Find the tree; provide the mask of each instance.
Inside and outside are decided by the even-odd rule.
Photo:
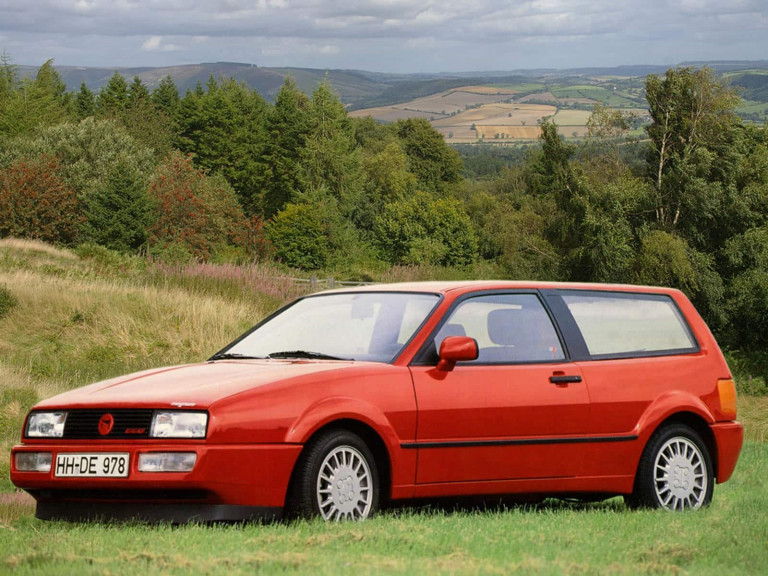
[[[602,103],[597,103],[587,123],[587,141],[584,152],[587,161],[594,164],[593,173],[602,175],[603,181],[610,181],[624,176],[628,170],[622,156],[622,149],[627,143],[626,137],[632,126],[632,114],[623,111],[610,109]]]
[[[149,243],[152,251],[161,255],[167,251],[184,254],[194,259],[205,260],[228,254],[231,248],[242,246],[245,241],[244,234],[248,225],[234,191],[220,175],[209,176],[201,170],[194,167],[191,158],[176,151],[158,166],[149,184],[148,193],[154,208],[154,212],[149,230]]]
[[[70,98],[58,72],[53,68],[53,60],[49,60],[39,68],[34,80],[26,79],[20,82],[15,82],[15,68],[5,65],[1,75],[4,79],[0,83],[4,86],[0,88],[8,93],[0,101],[0,132],[13,136],[29,133],[39,126],[50,126],[66,121],[69,117],[69,108]]]
[[[309,204],[298,205],[289,203],[270,221],[266,228],[266,234],[274,248],[274,257],[289,267],[311,270],[321,268],[326,264],[329,254],[328,240],[324,227],[324,223],[317,210]]]
[[[96,108],[96,98],[93,92],[86,86],[85,82],[81,82],[80,88],[75,98],[75,106],[77,117],[80,120],[94,115]]]
[[[268,106],[258,93],[233,80],[218,82],[211,77],[207,85],[207,91],[201,89],[187,93],[181,103],[177,116],[179,128],[178,144],[181,151],[193,154],[195,165],[211,172],[220,172],[235,189],[243,205],[249,212],[253,212],[258,201],[260,171],[258,164],[265,138],[264,124]]]
[[[127,106],[135,106],[141,102],[149,99],[150,95],[148,90],[139,77],[135,76],[132,82],[128,87],[127,92]]]
[[[12,93],[17,89],[19,81],[18,76],[18,67],[12,63],[12,59],[4,50],[0,58],[0,103],[11,96]]]
[[[178,89],[171,76],[169,75],[162,79],[153,91],[151,96],[152,100],[157,107],[162,110],[170,117],[174,117],[179,107],[180,99]]]
[[[442,194],[447,191],[448,186],[460,182],[463,168],[462,162],[457,152],[445,143],[443,136],[433,128],[428,121],[418,118],[412,118],[405,120],[398,120],[395,126],[396,133],[402,144],[409,161],[409,169],[416,176],[421,189]]]
[[[4,215],[0,221],[0,237],[12,236],[36,239],[54,243],[72,244],[77,238],[78,227],[81,219],[75,193],[65,182],[62,177],[58,161],[52,156],[42,156],[32,159],[22,158],[5,169],[0,171],[0,214]]]
[[[426,262],[432,264],[451,266],[459,266],[468,264],[474,260],[477,254],[477,239],[472,228],[470,219],[457,200],[446,198],[437,198],[425,192],[417,192],[413,196],[387,205],[383,213],[377,218],[374,231],[375,242],[384,258],[392,264],[410,264]]]
[[[97,99],[97,107],[101,114],[107,116],[116,116],[123,112],[127,108],[129,101],[128,86],[126,80],[119,72],[115,71],[107,83],[101,90]]]
[[[147,239],[147,231],[151,209],[146,190],[146,184],[141,176],[134,174],[129,166],[119,163],[112,169],[103,186],[96,189],[89,199],[83,210],[86,219],[83,226],[83,239],[122,252],[135,252],[144,245]]]
[[[342,212],[351,212],[358,201],[362,188],[362,174],[359,155],[356,145],[353,128],[342,103],[333,92],[329,82],[325,79],[313,93],[308,118],[308,128],[302,154],[302,165],[305,175],[306,187],[316,190],[324,189],[336,199]]]
[[[152,173],[155,163],[152,151],[138,144],[123,127],[110,120],[100,120],[90,117],[77,123],[69,122],[47,128],[41,131],[33,137],[17,138],[13,147],[5,151],[0,151],[0,166],[11,163],[23,157],[55,156],[59,160],[62,174],[68,186],[74,190],[80,202],[86,202],[91,194],[104,187],[113,168],[120,164],[130,167],[132,173],[146,178]]]
[[[267,118],[267,136],[259,164],[259,180],[258,185],[261,192],[258,208],[266,218],[273,216],[288,203],[298,199],[298,195],[306,189],[305,175],[300,161],[310,129],[309,122],[310,100],[298,90],[294,81],[288,76],[277,96],[275,104]]]
[[[674,230],[682,219],[689,218],[706,203],[711,203],[709,196],[718,192],[711,188],[709,176],[714,168],[713,160],[732,137],[737,121],[734,110],[740,100],[737,92],[715,77],[711,69],[676,68],[668,70],[663,79],[655,75],[649,75],[644,86],[653,124],[646,128],[652,144],[649,162],[657,197],[656,220],[665,230]]]

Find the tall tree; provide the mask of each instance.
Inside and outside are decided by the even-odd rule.
[[[110,116],[116,116],[123,112],[127,108],[129,99],[127,80],[116,70],[107,83],[101,90],[97,99],[97,105],[98,109],[103,115]]]
[[[260,164],[260,178],[261,200],[258,209],[267,218],[273,216],[288,203],[293,201],[307,188],[300,161],[309,131],[309,112],[311,105],[309,98],[298,89],[293,79],[287,77],[278,94],[275,103],[267,119],[267,136]]]
[[[354,130],[342,103],[334,93],[327,78],[313,92],[308,122],[308,131],[304,148],[302,152],[302,164],[306,177],[307,187],[316,190],[324,189],[339,202],[339,209],[343,212],[351,212],[357,203],[362,189],[362,175],[359,155],[354,137]]]
[[[147,237],[147,228],[149,224],[150,206],[146,190],[146,182],[142,175],[135,174],[132,168],[120,161],[111,171],[104,184],[91,195],[83,209],[85,220],[82,229],[82,239],[123,252],[134,252],[145,244]]]
[[[10,135],[16,135],[30,132],[38,126],[50,126],[66,121],[69,117],[69,106],[70,98],[66,91],[66,87],[58,73],[53,66],[53,60],[48,60],[39,69],[34,79],[26,79],[16,84],[16,88],[9,91],[5,98],[0,99],[0,131]],[[1,83],[6,87],[0,90],[7,90],[14,85],[14,73],[12,68],[6,68],[2,75],[6,78]]]
[[[80,88],[75,98],[75,108],[78,119],[81,120],[90,116],[93,116],[96,110],[96,98],[93,92],[86,86],[85,82],[81,82]]]
[[[138,76],[135,76],[133,80],[126,90],[128,95],[127,102],[127,106],[136,106],[137,104],[150,98],[150,94],[147,88]]]
[[[267,113],[267,104],[258,93],[232,79],[220,82],[211,77],[207,84],[207,90],[196,90],[185,95],[177,114],[179,129],[178,144],[182,151],[193,154],[196,166],[214,172],[220,172],[237,192],[243,205],[252,213],[258,197],[259,170],[257,164],[265,138],[265,117]]]
[[[649,156],[649,168],[657,196],[656,218],[659,225],[668,230],[675,230],[683,219],[689,219],[717,203],[718,190],[713,184],[717,163],[728,159],[720,156],[733,137],[734,129],[738,123],[734,110],[740,100],[738,94],[722,80],[718,80],[711,69],[676,68],[668,70],[664,78],[654,75],[648,76],[645,87],[652,123],[647,129],[651,142],[651,152]],[[710,210],[707,215],[710,219],[715,214]]]
[[[10,56],[4,50],[0,57],[0,104],[7,98],[17,89],[19,81],[18,74],[18,67],[14,65]]]
[[[177,86],[171,76],[169,74],[161,80],[152,92],[151,97],[156,106],[163,110],[168,116],[173,117],[176,113],[179,106],[180,98]]]
[[[443,136],[433,128],[427,120],[419,118],[412,118],[405,120],[398,120],[395,126],[395,130],[403,145],[404,150],[409,160],[410,171],[416,176],[421,189],[442,194],[447,191],[447,186],[460,182],[463,167],[461,159],[456,151],[445,143]]]

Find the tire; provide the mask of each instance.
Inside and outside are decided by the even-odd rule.
[[[654,433],[644,451],[638,467],[633,494],[624,497],[626,504],[633,508],[641,507],[658,508],[674,511],[694,510],[708,505],[712,497],[714,485],[714,477],[712,461],[708,450],[698,433],[688,426],[681,424],[672,424],[661,428]]]
[[[305,518],[320,517],[327,521],[364,520],[371,517],[378,509],[380,495],[378,470],[372,453],[363,440],[353,433],[345,430],[332,430],[323,433],[310,441],[298,461],[289,491],[287,510],[289,516]]]

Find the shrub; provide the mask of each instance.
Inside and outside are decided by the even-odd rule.
[[[209,176],[192,165],[191,158],[180,153],[173,153],[158,167],[149,187],[148,193],[154,209],[153,221],[149,229],[149,245],[154,254],[173,254],[175,260],[187,254],[192,258],[207,261],[217,252],[226,252],[228,246],[242,246],[245,242],[247,222],[233,190],[222,176]]]
[[[437,199],[426,193],[420,192],[407,199],[388,204],[381,216],[377,218],[374,230],[374,240],[386,260],[393,264],[414,264],[423,263],[452,266],[469,264],[475,259],[478,248],[477,238],[472,228],[470,219],[458,201],[451,199]]]
[[[328,258],[328,240],[324,230],[323,222],[314,206],[308,205],[287,204],[271,221],[266,228],[266,233],[268,238],[274,246],[274,254],[276,258],[291,267],[313,270],[324,266]]]
[[[60,164],[56,158],[44,155],[34,159],[20,159],[0,172],[0,214],[4,215],[0,221],[0,237],[11,236],[43,240],[47,242],[70,244],[74,242],[77,236],[79,225],[82,220],[74,190],[65,184],[60,171]]]

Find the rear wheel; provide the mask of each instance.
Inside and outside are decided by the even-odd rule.
[[[297,465],[289,497],[288,507],[292,515],[303,517],[321,516],[325,521],[363,520],[373,515],[378,508],[379,500],[379,483],[377,466],[371,451],[360,437],[346,430],[332,430],[321,434],[308,444]]]
[[[705,444],[692,428],[681,424],[673,424],[659,429],[651,438],[641,458],[637,473],[633,494],[624,499],[629,506],[659,508],[675,511],[698,509],[709,504],[712,497],[714,482],[713,468],[711,458]]]

